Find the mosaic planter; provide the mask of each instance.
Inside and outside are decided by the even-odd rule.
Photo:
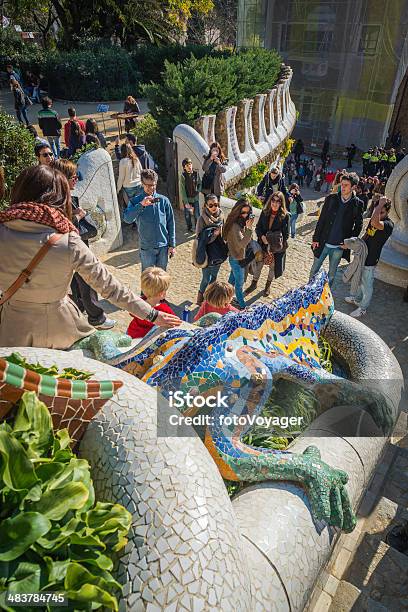
[[[42,375],[0,358],[0,421],[12,410],[14,404],[19,400],[25,391],[34,391],[42,402],[49,408],[55,430],[67,428],[73,441],[76,442],[80,440],[89,422],[113,396],[122,385],[121,381],[71,380]],[[12,353],[14,349],[2,349],[2,354],[6,356]]]

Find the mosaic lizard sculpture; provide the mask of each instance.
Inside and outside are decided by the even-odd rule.
[[[327,323],[334,309],[333,302],[326,275],[323,271],[310,284],[290,292],[272,304],[262,304],[238,313],[230,313],[213,325],[204,329],[172,329],[161,334],[149,344],[147,335],[143,346],[109,360],[110,364],[124,369],[159,389],[164,396],[169,397],[176,391],[181,391],[184,396],[214,396],[219,392],[227,399],[211,411],[204,436],[205,444],[225,479],[250,482],[269,480],[290,480],[302,484],[308,491],[313,517],[349,532],[353,530],[356,522],[345,486],[349,478],[345,472],[331,467],[322,461],[318,447],[309,446],[302,455],[251,446],[241,440],[251,428],[250,419],[243,426],[238,419],[227,424],[225,417],[256,416],[261,413],[277,381],[281,379],[299,382],[322,398],[323,411],[335,404],[363,406],[371,413],[375,422],[384,428],[390,424],[391,418],[386,404],[382,397],[372,396],[358,385],[328,373],[321,367],[319,359],[318,336]],[[185,415],[196,415],[198,408],[184,406],[179,410]],[[86,339],[88,347],[99,344],[97,334]],[[103,356],[103,348],[97,346],[99,357]],[[109,350],[111,356],[112,348],[110,341]]]

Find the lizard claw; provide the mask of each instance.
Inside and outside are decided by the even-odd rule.
[[[321,460],[320,455],[320,450],[313,446],[309,446],[303,453],[301,457],[302,469],[302,480],[308,490],[312,513],[316,519],[326,521],[328,524],[339,528],[346,532],[352,531],[356,524],[356,518],[353,512],[346,488],[345,486],[348,480],[347,472],[331,467]]]

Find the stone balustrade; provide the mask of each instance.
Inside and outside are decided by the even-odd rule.
[[[178,170],[181,171],[181,161],[186,157],[192,158],[194,168],[201,170],[204,155],[208,153],[209,145],[215,141],[219,141],[228,159],[228,168],[225,175],[226,183],[235,183],[255,164],[274,153],[277,155],[278,149],[293,130],[296,120],[296,109],[290,95],[290,85],[292,77],[292,69],[282,64],[280,78],[273,88],[265,92],[261,92],[252,99],[241,100],[236,106],[225,109],[214,115],[201,116],[196,120],[194,128],[185,124],[180,124],[174,129],[173,138],[177,145]]]

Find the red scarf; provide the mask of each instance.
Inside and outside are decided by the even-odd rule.
[[[73,224],[61,211],[54,207],[44,203],[26,202],[20,202],[9,207],[0,213],[0,224],[19,219],[30,221],[52,227],[59,233],[63,234],[75,231],[78,231]]]

